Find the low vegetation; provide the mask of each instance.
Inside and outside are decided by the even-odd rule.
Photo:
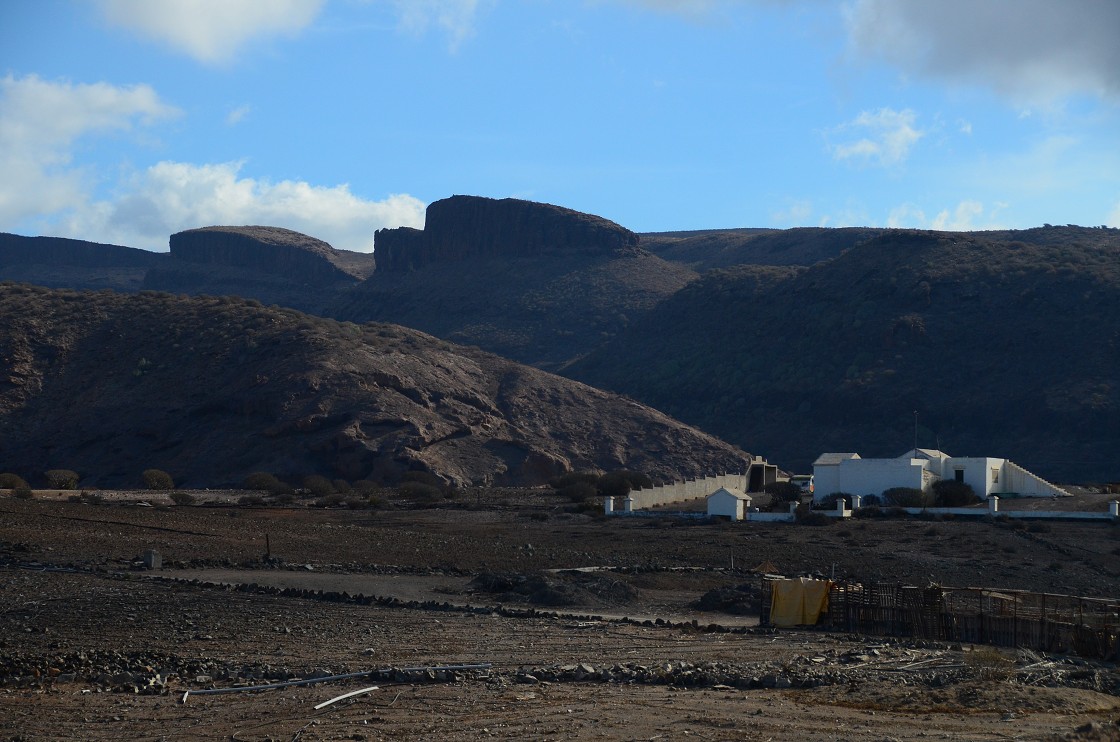
[[[16,474],[8,472],[0,473],[0,489],[15,489],[28,486],[28,483],[20,476]]]
[[[71,490],[76,489],[80,479],[79,475],[74,471],[63,469],[52,469],[45,472],[44,475],[48,488],[52,489],[67,490]]]
[[[173,477],[165,471],[157,469],[147,469],[142,474],[142,479],[145,487],[150,490],[170,490],[175,488]]]

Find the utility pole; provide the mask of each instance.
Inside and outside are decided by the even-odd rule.
[[[918,440],[918,411],[915,410],[914,413],[914,452],[917,456]]]

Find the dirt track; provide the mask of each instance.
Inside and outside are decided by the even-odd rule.
[[[1033,567],[1012,572],[1018,586],[1052,585],[1059,579],[1116,594],[1116,531],[1108,526],[1056,526],[1049,532],[1030,533],[992,524],[896,522],[822,527],[776,526],[747,532],[724,526],[676,526],[552,516],[544,522],[503,506],[475,511],[347,512],[103,507],[4,499],[0,535],[4,561],[75,566],[78,572],[0,570],[0,664],[0,739],[474,739],[482,737],[566,739],[1047,739],[1089,724],[1076,738],[1117,738],[1120,678],[1114,666],[1061,657],[1037,658],[1011,652],[802,631],[718,634],[701,628],[733,617],[696,611],[687,604],[712,587],[751,580],[745,573],[643,571],[626,577],[634,592],[623,604],[594,597],[589,604],[540,609],[537,617],[517,618],[497,612],[362,605],[146,579],[127,567],[144,548],[154,548],[200,577],[231,578],[230,568],[260,566],[264,532],[286,567],[257,572],[251,581],[329,579],[329,585],[368,585],[399,598],[483,605],[494,598],[469,592],[469,578],[483,568],[517,571],[619,563],[722,567],[732,551],[741,565],[761,556],[800,569],[850,569],[881,549],[909,545],[897,560],[901,569],[965,564],[967,555],[947,554],[962,537],[977,543],[978,574],[1014,546]],[[377,668],[491,662],[490,672],[433,683],[411,675],[367,695],[315,712],[314,704],[372,683],[360,680],[256,693],[181,699],[182,690]],[[701,629],[548,617],[549,612],[694,616]],[[862,550],[837,548],[864,539]],[[998,570],[986,584],[1002,584]]]

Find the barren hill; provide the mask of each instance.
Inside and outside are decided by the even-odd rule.
[[[181,483],[202,486],[235,483],[256,469],[293,477],[318,472],[332,477],[392,480],[408,469],[428,470],[456,483],[538,483],[569,469],[632,467],[663,479],[739,468],[747,454],[640,404],[476,350],[454,346],[418,332],[390,325],[340,323],[236,298],[180,298],[150,291],[134,295],[59,291],[0,283],[0,470],[16,471],[35,481],[49,467],[78,470],[85,485],[133,485],[146,467],[166,469]]]
[[[575,378],[632,395],[675,416],[799,470],[807,470],[816,454],[829,450],[853,450],[865,455],[895,455],[913,446],[915,410],[918,414],[920,446],[941,446],[952,454],[1006,456],[1046,477],[1061,481],[1120,480],[1120,253],[1120,230],[1057,227],[988,235],[889,230],[830,261],[809,268],[744,266],[712,272],[674,295],[633,326],[619,340],[568,371]]]
[[[882,234],[887,230],[872,228],[794,228],[790,229],[740,229],[641,234],[643,247],[662,258],[686,265],[698,271],[742,265],[811,265],[834,258],[855,245]]]

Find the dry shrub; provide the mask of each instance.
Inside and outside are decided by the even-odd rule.
[[[983,680],[1006,680],[1012,677],[1015,671],[1015,661],[998,648],[990,646],[975,647],[971,652],[966,655],[966,664]]]

